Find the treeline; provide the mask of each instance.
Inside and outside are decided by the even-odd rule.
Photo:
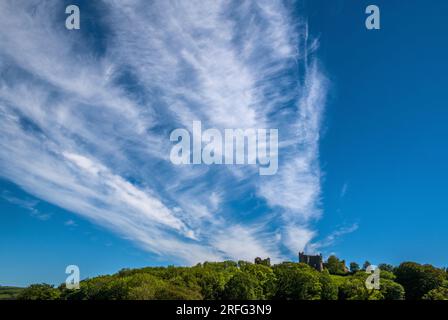
[[[24,288],[16,287],[4,286],[0,286],[0,300],[15,300],[23,289]]]
[[[51,300],[59,299],[66,300],[204,300],[260,300],[273,299],[296,300],[414,300],[422,299],[435,300],[448,300],[448,281],[447,270],[411,262],[405,262],[396,267],[385,264],[380,264],[380,289],[368,289],[365,283],[369,275],[364,269],[369,265],[368,261],[361,267],[355,263],[350,263],[350,270],[346,269],[344,261],[332,256],[326,261],[324,271],[320,272],[303,263],[286,262],[270,266],[268,259],[255,264],[243,261],[207,262],[191,267],[151,267],[139,269],[124,269],[113,275],[101,276],[81,281],[79,290],[67,290],[64,284],[56,288],[46,284],[31,285],[20,292],[18,299]]]

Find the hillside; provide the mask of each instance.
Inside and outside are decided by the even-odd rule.
[[[367,263],[361,268],[355,263],[350,263],[350,270],[345,267],[345,263],[333,256],[328,259],[322,271],[318,271],[304,263],[286,262],[270,266],[269,260],[258,260],[258,264],[241,261],[207,262],[190,267],[151,267],[139,269],[124,269],[115,274],[101,276],[81,281],[79,290],[67,290],[64,283],[57,288],[46,284],[32,285],[19,293],[18,299],[34,299],[93,300],[166,300],[267,300],[271,299],[284,300],[400,300],[407,299],[448,300],[448,281],[447,270],[411,262],[405,262],[396,267],[385,264],[379,265],[380,275],[380,289],[368,289],[366,285],[367,278],[370,274],[363,270]]]
[[[19,294],[24,288],[16,287],[4,286],[0,286],[0,300],[12,300],[17,298]]]

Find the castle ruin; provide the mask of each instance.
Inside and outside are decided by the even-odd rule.
[[[323,265],[323,261],[322,254],[316,255],[307,255],[303,252],[299,252],[299,263],[304,263],[310,266],[320,272],[322,272],[324,268]]]

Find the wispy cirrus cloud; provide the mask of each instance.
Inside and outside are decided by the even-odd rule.
[[[323,239],[319,241],[312,243],[311,242],[307,244],[307,250],[311,252],[317,252],[321,250],[325,249],[333,245],[338,239],[347,234],[354,232],[358,229],[359,225],[356,223],[353,224],[348,226],[344,226],[337,229],[331,233]]]
[[[82,216],[112,230],[147,250],[179,262],[191,263],[206,260],[268,256],[279,259],[307,246],[317,233],[312,227],[313,221],[320,217],[319,135],[327,88],[327,83],[312,53],[318,43],[309,36],[305,20],[291,13],[292,5],[282,1],[126,1],[102,1],[90,6],[92,16],[97,16],[102,43],[91,42],[86,33],[66,30],[57,18],[62,7],[51,1],[1,1],[0,6],[0,149],[0,174],[35,196]],[[272,177],[260,177],[252,168],[240,167],[173,166],[169,160],[169,132],[178,127],[190,127],[193,120],[200,120],[210,128],[280,128],[280,164],[278,174]]]
[[[13,195],[9,192],[5,190],[0,193],[0,198],[1,198],[12,204],[20,207],[25,209],[29,211],[30,215],[44,221],[50,219],[51,215],[47,213],[42,213],[37,207],[39,203],[39,201],[35,199],[24,198],[19,198]]]

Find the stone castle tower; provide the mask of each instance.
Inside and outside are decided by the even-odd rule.
[[[256,257],[254,263],[257,264],[268,266],[270,266],[271,265],[270,260],[270,258],[269,257],[265,259],[261,259],[260,257]]]
[[[300,263],[304,263],[312,267],[318,271],[320,272],[323,271],[323,261],[322,254],[316,255],[307,255],[303,252],[299,252],[299,261]]]

